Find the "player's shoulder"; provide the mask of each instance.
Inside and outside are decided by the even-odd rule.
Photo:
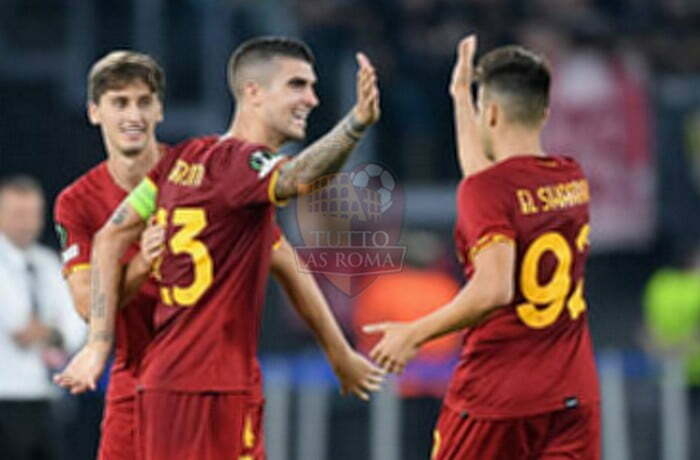
[[[165,153],[164,157],[176,157],[188,152],[204,150],[208,149],[215,145],[219,140],[219,136],[213,135],[205,135],[201,136],[188,138],[174,145],[169,145],[165,146]]]
[[[546,181],[551,177],[559,176],[564,177],[572,177],[583,176],[582,168],[575,159],[562,155],[524,155],[509,158],[494,164],[490,167],[464,179],[463,186],[471,188],[478,188],[498,186],[502,188],[510,186],[520,186],[522,182],[536,181],[540,179]]]
[[[105,161],[103,161],[76,179],[62,190],[58,195],[56,201],[56,209],[57,211],[66,206],[70,206],[76,203],[82,202],[88,196],[99,196],[102,189],[109,185],[110,181],[109,173]]]
[[[561,174],[581,174],[582,170],[577,161],[571,157],[557,154],[549,154],[545,155],[530,155],[514,157],[499,163],[500,168],[495,170],[497,174],[506,175],[516,175],[521,172],[527,175],[543,176]]]
[[[222,170],[226,170],[232,166],[239,171],[249,170],[262,175],[268,171],[284,157],[265,145],[258,143],[250,142],[243,139],[232,137],[227,137],[221,139],[216,146],[213,156],[213,160]]]
[[[270,148],[262,144],[252,142],[236,137],[221,137],[215,147],[216,152],[224,155],[229,158],[236,159],[246,159],[251,155],[258,152],[271,156],[277,155]]]

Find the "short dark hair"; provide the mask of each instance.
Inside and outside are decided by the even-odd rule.
[[[487,53],[479,60],[475,74],[475,80],[477,84],[483,86],[485,90],[504,95],[509,98],[509,104],[505,109],[507,118],[511,121],[528,126],[535,126],[544,119],[549,102],[549,91],[551,79],[549,65],[543,57],[521,46],[510,45],[497,48]]]
[[[247,40],[236,48],[229,59],[228,68],[228,78],[229,86],[232,92],[236,92],[238,83],[236,78],[241,68],[252,63],[268,61],[275,57],[288,57],[303,60],[314,66],[315,59],[311,49],[303,41],[293,38],[277,36],[262,36]]]
[[[40,194],[43,198],[43,189],[38,180],[31,176],[23,174],[18,174],[14,175],[8,176],[0,178],[0,195],[9,190],[25,193],[29,193],[30,192]]]
[[[120,89],[137,80],[143,81],[158,97],[163,104],[165,93],[165,78],[163,70],[157,62],[149,55],[132,51],[119,50],[111,52],[99,60],[91,67],[88,78],[88,100],[96,104],[107,90]]]

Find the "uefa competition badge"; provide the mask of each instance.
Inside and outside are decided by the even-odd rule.
[[[352,297],[360,293],[380,275],[401,271],[406,248],[398,245],[400,236],[404,204],[403,193],[392,173],[383,166],[373,163],[364,163],[348,173],[339,173],[325,176],[313,182],[310,193],[297,199],[297,220],[305,245],[296,248],[297,263],[302,271],[321,273],[334,285],[346,294]]]

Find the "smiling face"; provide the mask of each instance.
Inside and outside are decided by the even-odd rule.
[[[286,57],[275,57],[270,65],[269,75],[261,85],[256,101],[260,111],[262,120],[274,134],[285,141],[302,139],[306,136],[307,119],[310,113],[319,103],[314,87],[317,80],[315,73],[311,64],[303,60]]]
[[[155,129],[158,123],[162,121],[163,115],[162,105],[156,93],[144,81],[137,79],[115,88],[106,90],[96,102],[89,102],[88,113],[91,123],[100,126],[108,151],[112,154],[118,154],[130,157],[139,155],[150,143],[155,142]]]

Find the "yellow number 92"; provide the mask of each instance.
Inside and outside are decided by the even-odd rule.
[[[520,287],[526,302],[517,306],[516,311],[519,318],[529,327],[540,329],[549,326],[555,322],[564,308],[565,304],[572,319],[577,319],[586,308],[586,304],[583,294],[583,279],[579,280],[573,293],[566,303],[566,298],[570,290],[572,282],[571,275],[571,267],[573,259],[573,252],[567,241],[559,232],[547,232],[538,237],[526,250],[522,265],[520,277]],[[558,262],[551,279],[541,286],[538,277],[540,259],[548,252],[552,252]],[[587,223],[581,230],[576,241],[577,249],[582,252],[587,244],[590,228]],[[537,305],[545,305],[545,308],[538,308]]]

